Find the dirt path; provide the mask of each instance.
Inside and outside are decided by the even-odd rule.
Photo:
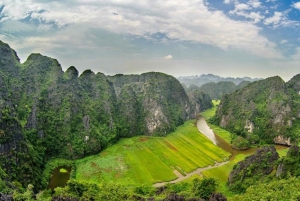
[[[222,166],[228,163],[230,161],[224,161],[226,162],[217,163],[216,161],[215,165],[211,166],[210,165],[206,167],[196,169],[196,170],[189,173],[184,176],[181,174],[176,170],[174,170],[174,173],[179,177],[176,179],[168,182],[164,182],[156,183],[152,186],[156,187],[160,187],[163,186],[168,183],[176,183],[186,179],[194,175],[199,174],[203,171],[211,169]]]

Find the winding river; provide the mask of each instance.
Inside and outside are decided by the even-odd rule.
[[[197,119],[197,126],[198,130],[214,143],[216,145],[225,150],[231,154],[229,161],[227,161],[220,163],[216,163],[212,166],[202,167],[204,168],[199,168],[185,175],[185,176],[181,174],[175,170],[174,172],[177,176],[178,178],[172,181],[156,183],[152,186],[157,187],[163,186],[168,183],[176,183],[186,179],[194,175],[199,174],[203,171],[219,167],[226,164],[230,161],[234,159],[237,154],[244,154],[246,155],[254,153],[257,148],[252,148],[245,150],[237,150],[232,148],[230,144],[220,137],[213,132],[213,131],[208,125],[205,119],[205,118],[200,115],[199,115]],[[284,149],[287,147],[285,146],[279,145],[275,145],[275,146],[277,150]]]
[[[229,143],[214,133],[213,131],[208,125],[205,119],[205,118],[200,115],[199,115],[197,119],[197,126],[198,130],[214,143],[214,144],[232,154],[230,158],[230,160],[233,160],[237,154],[249,154],[254,153],[254,151],[258,148],[250,148],[246,150],[239,150],[233,149]]]

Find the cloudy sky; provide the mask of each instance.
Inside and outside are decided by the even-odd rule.
[[[223,76],[238,77],[236,76],[266,77],[278,75],[287,80],[300,71],[300,1],[280,0],[0,0],[0,40],[7,43],[17,51],[23,63],[30,53],[37,52],[58,59],[65,71],[71,64],[81,72],[86,69],[91,69],[95,72],[102,72],[110,75],[118,73],[130,74],[151,71],[161,71],[175,76],[184,75],[195,75],[211,73]]]

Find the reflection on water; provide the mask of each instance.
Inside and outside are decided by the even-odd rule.
[[[235,156],[238,154],[244,154],[246,155],[254,153],[258,148],[250,148],[246,150],[239,150],[233,149],[229,143],[214,133],[213,131],[208,125],[205,119],[200,115],[199,114],[197,122],[197,126],[198,130],[214,143],[216,145],[223,149],[232,154],[230,158],[230,160],[234,160]],[[276,150],[286,149],[288,147],[281,145],[275,145]]]
[[[197,126],[198,130],[202,133],[208,138],[216,145],[218,144],[218,141],[212,129],[210,129],[210,128],[207,124],[205,120],[202,116],[199,116],[197,122]]]
[[[58,167],[54,170],[49,184],[49,187],[53,192],[56,187],[63,187],[65,186],[67,182],[70,178],[71,167],[60,166],[60,167]],[[68,171],[66,172],[60,172],[60,169],[62,168]]]

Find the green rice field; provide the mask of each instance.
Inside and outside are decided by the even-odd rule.
[[[173,180],[179,177],[173,172],[176,170],[183,175],[192,171],[200,167],[204,167],[209,165],[213,165],[215,161],[220,162],[227,160],[231,154],[216,146],[209,140],[205,136],[200,133],[195,125],[195,120],[191,120],[186,122],[174,132],[165,137],[149,137],[143,136],[130,138],[121,140],[116,144],[104,150],[99,155],[90,156],[76,161],[76,179],[85,180],[96,182],[102,182],[114,181],[123,184],[137,185],[146,184],[151,184],[159,182]]]

